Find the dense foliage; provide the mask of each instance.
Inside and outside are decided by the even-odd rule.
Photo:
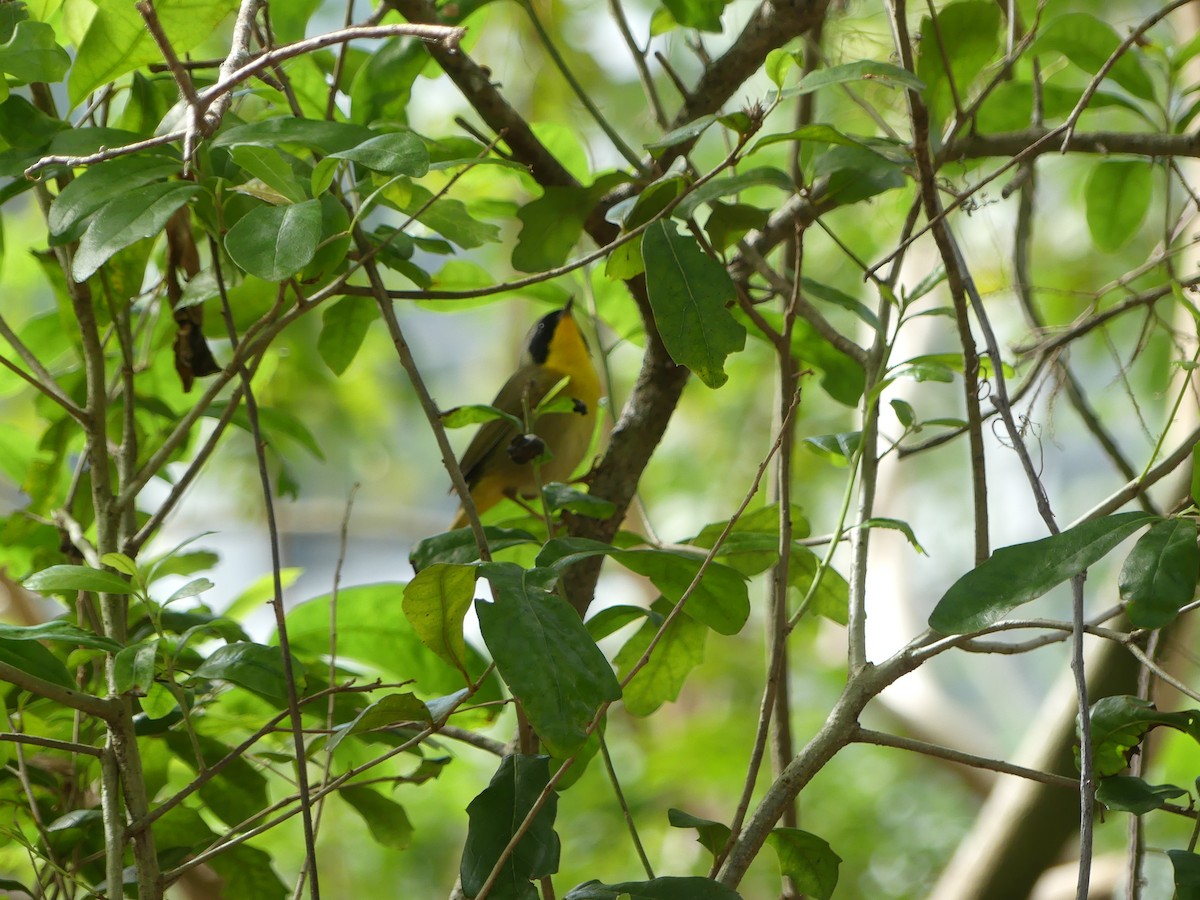
[[[1196,284],[1198,14],[1194,4],[1057,2],[752,0],[589,4],[167,0],[0,1],[0,370],[3,587],[0,888],[37,897],[161,897],[168,890],[261,900],[292,895],[531,898],[1024,897],[1070,846],[1073,894],[1124,883],[1129,896],[1200,896],[1193,804],[1200,712],[1186,640],[1200,571]],[[506,503],[448,533],[460,429],[498,416],[487,406],[526,324],[572,297],[608,389],[608,418],[576,483],[547,485],[533,508]],[[237,553],[263,582],[224,585],[211,533],[250,518],[266,539]],[[335,562],[322,588],[285,594],[297,575],[287,536],[315,529]],[[363,515],[386,562],[344,587]]]

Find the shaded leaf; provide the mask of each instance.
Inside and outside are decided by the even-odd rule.
[[[423,539],[416,544],[410,554],[409,560],[415,571],[419,572],[435,563],[467,563],[477,561],[480,557],[474,536],[470,528],[462,528]],[[528,531],[484,525],[484,533],[492,553],[518,545],[537,542],[536,538]]]
[[[1160,725],[1177,729],[1200,741],[1200,711],[1163,712],[1157,709],[1151,702],[1132,696],[1121,695],[1102,698],[1092,706],[1090,724],[1096,774],[1101,777],[1116,774],[1127,766],[1131,755],[1148,731]]]
[[[1085,205],[1088,227],[1097,248],[1106,252],[1116,251],[1130,240],[1138,230],[1149,208],[1153,193],[1153,169],[1148,163],[1139,161],[1105,160],[1094,166],[1086,184]]]
[[[549,757],[516,754],[504,757],[489,784],[468,806],[469,827],[460,868],[462,887],[468,898],[479,892],[505,848],[549,782]],[[537,898],[531,880],[557,872],[559,864],[560,844],[554,826],[557,809],[557,795],[552,791],[504,865],[494,893],[497,897],[520,898]]]
[[[15,668],[48,682],[75,690],[77,686],[74,679],[63,663],[41,644],[36,641],[12,640],[0,638],[0,661]]]
[[[678,615],[666,628],[647,662],[624,688],[623,701],[628,713],[637,716],[649,716],[664,703],[676,701],[691,670],[702,662],[708,631],[705,626],[685,615]],[[671,608],[667,602],[658,599],[651,607],[658,617],[648,619],[617,653],[614,661],[624,680],[645,653]]]
[[[622,694],[610,665],[587,632],[577,612],[562,597],[546,592],[539,583],[538,569],[529,572],[511,563],[491,563],[480,566],[480,574],[489,580],[496,601],[475,603],[481,630],[501,676],[522,704],[532,726],[550,750],[560,756],[568,755],[586,742],[586,729],[603,703],[618,699]]]
[[[1129,812],[1137,816],[1159,808],[1168,800],[1187,795],[1187,790],[1174,785],[1151,785],[1140,778],[1129,776],[1113,775],[1101,779],[1095,795],[1097,801],[1104,804],[1109,810]]]
[[[543,494],[548,512],[563,509],[597,519],[605,519],[615,514],[616,507],[612,502],[585,492],[566,484],[553,482],[543,487]]]
[[[1113,27],[1091,14],[1079,12],[1054,17],[1041,28],[1038,36],[1029,51],[1030,55],[1041,55],[1051,51],[1061,52],[1074,64],[1090,74],[1096,74],[1119,47],[1121,38]],[[1131,48],[1117,60],[1106,76],[1139,98],[1149,100],[1154,98],[1153,82],[1137,56],[1136,48]]]
[[[217,648],[193,673],[193,677],[227,681],[249,690],[280,706],[287,702],[287,688],[282,654],[279,648],[248,642],[237,642]],[[298,683],[302,675],[298,663],[293,663]]]
[[[350,785],[339,789],[339,795],[362,817],[375,841],[382,846],[397,850],[407,849],[412,842],[413,828],[402,806],[369,787]]]
[[[704,253],[692,238],[680,235],[669,222],[659,221],[651,225],[642,237],[642,252],[646,267],[647,288],[656,323],[665,346],[675,362],[688,367],[710,388],[720,387],[727,379],[723,364],[729,354],[744,349],[745,331],[725,307],[736,299],[733,283],[722,265]]]
[[[731,833],[731,829],[725,824],[694,816],[678,809],[672,808],[668,810],[668,819],[670,826],[678,828],[695,828],[698,833],[697,839],[715,858],[722,852]]]
[[[1200,900],[1200,855],[1182,849],[1172,849],[1166,851],[1173,868],[1175,892],[1175,900]]]
[[[729,887],[710,879],[697,876],[665,876],[642,882],[626,882],[608,885],[595,881],[590,881],[575,887],[565,895],[564,900],[624,900],[628,897],[632,900],[741,900],[741,895]]]
[[[83,233],[72,263],[72,276],[77,281],[85,281],[116,253],[139,240],[160,234],[173,214],[203,190],[198,185],[179,181],[166,181],[148,184],[122,194],[100,208]]]
[[[357,355],[370,325],[379,318],[378,306],[368,298],[346,296],[324,310],[322,314],[322,326],[317,345],[318,351],[322,359],[334,374],[341,376]]]
[[[1137,541],[1122,567],[1119,580],[1120,596],[1127,605],[1126,612],[1132,624],[1144,628],[1159,628],[1173,620],[1181,607],[1193,599],[1200,570],[1200,550],[1197,546],[1197,527],[1194,520],[1180,518],[1157,522]]]
[[[350,722],[337,728],[327,744],[327,750],[332,753],[346,737],[357,734],[361,734],[403,722],[415,722],[427,725],[433,721],[429,707],[409,691],[385,696],[367,706]]]
[[[800,892],[821,900],[828,900],[832,895],[837,884],[841,859],[823,838],[800,829],[777,827],[769,835],[768,842],[776,851],[783,874],[793,880]]]

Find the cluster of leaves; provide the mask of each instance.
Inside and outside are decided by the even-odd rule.
[[[654,344],[711,390],[725,386],[749,336],[817,374],[823,403],[876,423],[889,386],[1014,376],[1000,358],[975,367],[960,348],[891,360],[900,329],[951,309],[927,306],[947,277],[941,268],[905,292],[879,280],[873,309],[831,267],[796,279],[807,315],[752,260],[773,250],[774,209],[813,218],[915,188],[913,148],[876,109],[871,134],[820,121],[775,130],[775,120],[805,98],[863,90],[884,113],[910,91],[928,108],[937,160],[993,155],[985,141],[1032,126],[1025,148],[1087,107],[1181,135],[1200,107],[1179,84],[1200,44],[1130,46],[1097,15],[1071,11],[1048,18],[1009,59],[999,4],[957,0],[922,20],[914,69],[872,60],[803,71],[804,54],[780,47],[754,62],[775,88],[760,106],[732,114],[698,115],[640,141],[648,155],[627,171],[584,172],[548,182],[509,135],[490,145],[472,137],[421,134],[408,123],[409,96],[433,58],[411,37],[396,35],[369,52],[351,45],[299,54],[284,69],[264,64],[213,132],[197,132],[197,102],[179,98],[178,72],[148,68],[163,52],[140,17],[120,3],[99,3],[90,19],[55,3],[0,3],[0,177],[0,198],[14,208],[33,190],[45,209],[45,262],[55,302],[3,335],[20,360],[4,376],[29,399],[29,427],[0,437],[0,470],[24,492],[24,507],[3,520],[1,560],[29,589],[66,598],[72,611],[48,624],[2,627],[0,641],[10,731],[0,789],[18,815],[4,833],[42,862],[37,876],[66,890],[113,880],[119,862],[145,895],[137,838],[145,834],[166,884],[206,861],[225,880],[227,896],[287,897],[268,854],[245,840],[335,793],[384,847],[407,848],[413,827],[389,788],[435,779],[449,761],[444,735],[487,729],[501,704],[514,702],[547,754],[508,752],[473,802],[459,876],[466,895],[523,898],[560,867],[557,805],[600,746],[609,707],[646,717],[678,697],[711,637],[738,635],[751,617],[749,580],[782,566],[791,615],[849,622],[848,583],[804,542],[809,525],[790,502],[765,504],[708,526],[668,549],[616,529],[627,502],[552,484],[543,495],[543,518],[489,519],[482,548],[467,529],[434,536],[413,549],[413,580],[340,590],[293,608],[272,643],[252,642],[238,617],[271,595],[253,591],[220,616],[196,600],[211,588],[212,555],[182,549],[148,560],[141,553],[231,424],[251,432],[274,468],[276,492],[295,491],[278,435],[321,455],[309,427],[287,408],[247,403],[256,372],[278,364],[287,326],[321,308],[316,350],[333,377],[346,373],[392,299],[513,295],[469,256],[504,242],[499,220],[521,225],[506,262],[533,277],[524,292],[560,303],[568,292],[543,280],[583,268],[575,253],[585,234],[605,241],[593,290],[644,292],[643,323],[614,329]],[[1142,630],[1166,627],[1193,598],[1200,567],[1194,519],[1124,512],[997,552],[951,587],[929,621],[940,634],[972,636],[1100,561],[1128,536],[1149,525],[1124,562],[1119,589],[1129,621]],[[1195,712],[1163,712],[1121,696],[1094,705],[1090,733],[1105,805],[1141,815],[1186,793],[1121,774],[1131,752],[1160,724],[1198,737]],[[1113,252],[1134,239],[1148,215],[1154,169],[1145,159],[1097,163],[1085,189],[1086,220],[1097,249]],[[657,596],[648,606],[620,604],[582,618],[562,587],[572,568],[602,558],[648,581]],[[787,826],[769,829],[782,873],[807,895],[827,899],[837,885],[839,856],[821,837]],[[646,881],[579,884],[566,898],[736,898],[734,887],[709,877],[652,875]],[[237,3],[160,1],[156,19],[176,56],[198,51]],[[806,436],[802,444],[854,473],[875,449],[865,428]],[[891,398],[903,451],[927,428],[945,437],[972,427],[960,416],[922,417],[910,401]],[[738,836],[730,826],[673,810],[671,825],[696,830],[717,871]],[[658,11],[655,27],[721,31],[719,8],[675,0]],[[124,777],[141,785],[128,802],[130,822],[114,817],[107,747],[128,726]],[[299,39],[311,8],[272,10],[274,39]],[[322,782],[275,803],[271,789],[324,766]],[[161,508],[140,508],[141,489],[154,477],[172,483]],[[48,85],[64,82],[70,108],[90,107],[77,121],[57,114]],[[907,522],[869,516],[856,529],[897,528],[921,551]],[[464,620],[474,607],[489,658],[464,639]],[[66,776],[49,756],[30,757],[24,738],[67,755]],[[188,72],[193,92],[218,83],[215,68]],[[1181,849],[1172,853],[1181,884],[1198,863]],[[158,584],[165,576],[199,576],[163,597]],[[586,521],[613,523],[604,540],[582,536]],[[433,429],[491,415],[468,409]],[[1059,61],[1051,76],[1039,76],[1034,57]],[[611,662],[598,642],[623,634]],[[790,522],[791,545],[781,554],[781,520]],[[491,601],[475,600],[479,580],[489,582]],[[844,508],[831,546],[846,533]]]

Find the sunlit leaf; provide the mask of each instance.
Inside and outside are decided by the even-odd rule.
[[[1128,512],[1088,521],[1048,538],[998,549],[991,557],[956,581],[938,603],[929,620],[930,627],[944,634],[968,633],[987,627],[1015,608],[1041,596],[1057,585],[1086,570],[1133,533],[1159,520],[1154,516],[1139,512]]]

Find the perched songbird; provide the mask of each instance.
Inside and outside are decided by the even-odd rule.
[[[527,337],[521,367],[507,381],[490,405],[527,423],[539,404],[563,379],[567,380],[554,396],[570,402],[571,411],[540,414],[526,434],[507,419],[494,419],[482,425],[459,462],[478,513],[482,513],[506,498],[537,497],[539,485],[568,479],[585,454],[592,436],[601,388],[586,344],[568,305],[541,318]],[[467,524],[465,511],[460,508],[451,528],[460,528]],[[544,449],[552,454],[550,459],[534,467]]]

